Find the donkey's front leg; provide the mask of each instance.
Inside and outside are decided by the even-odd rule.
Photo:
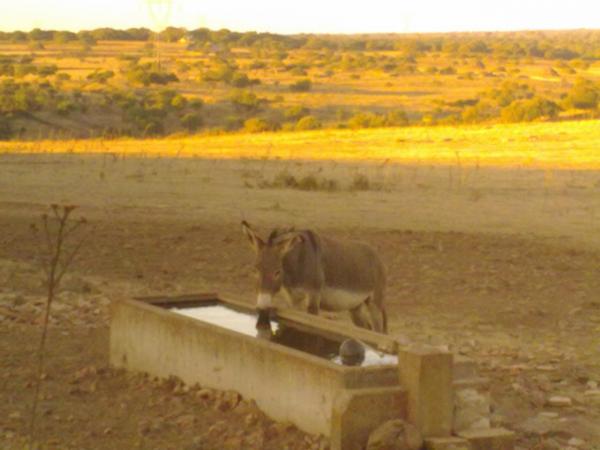
[[[316,292],[312,291],[314,292],[309,292],[307,295],[307,310],[309,314],[311,314],[318,315],[320,308],[321,296],[320,292]]]

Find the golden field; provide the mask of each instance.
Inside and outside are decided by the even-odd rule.
[[[0,142],[0,151],[12,153],[108,153],[120,155],[172,156],[214,159],[273,159],[365,161],[413,164],[430,164],[571,169],[600,169],[600,120],[525,124],[501,124],[484,126],[387,128],[359,130],[323,130],[303,132],[282,132],[276,133],[207,135],[153,139],[114,139],[15,141]]]

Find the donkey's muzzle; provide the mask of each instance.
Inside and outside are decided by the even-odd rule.
[[[270,293],[264,292],[259,292],[257,297],[257,301],[256,306],[258,310],[267,309],[269,309],[273,307],[273,297]]]
[[[258,316],[256,325],[256,329],[271,329],[270,316],[270,310],[268,309],[259,309],[258,312]]]

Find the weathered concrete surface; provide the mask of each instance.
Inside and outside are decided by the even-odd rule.
[[[403,387],[391,387],[341,390],[336,398],[333,406],[331,440],[331,450],[363,450],[368,442],[369,434],[383,423],[389,420],[407,417],[407,397]]]
[[[110,337],[110,361],[112,365],[164,377],[175,375],[187,383],[222,390],[235,390],[247,399],[254,399],[259,407],[275,420],[292,422],[307,432],[330,436],[332,427],[332,413],[334,400],[339,392],[351,387],[389,386],[398,385],[395,367],[344,367],[312,355],[267,341],[247,336],[216,326],[170,312],[166,309],[139,301],[123,301],[113,306]],[[376,406],[372,406],[373,416],[377,415]]]
[[[442,351],[426,346],[412,346],[408,348],[400,348],[398,352],[399,360],[399,374],[400,384],[406,389],[408,396],[408,420],[419,428],[424,437],[441,437],[450,435],[452,427],[454,403],[452,383],[453,379],[452,367],[453,363],[452,353]]]
[[[470,442],[472,450],[514,450],[515,433],[502,428],[490,428],[492,429],[476,430],[468,430],[458,433],[459,437],[466,439]]]
[[[366,450],[421,450],[423,444],[423,440],[420,432],[417,427],[401,419],[396,419],[385,422],[374,430],[369,436]]]
[[[424,444],[425,450],[472,450],[469,441],[465,439],[457,437],[439,437],[437,438],[429,438],[425,439]]]

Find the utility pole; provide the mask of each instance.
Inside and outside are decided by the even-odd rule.
[[[150,17],[153,22],[155,30],[155,39],[154,41],[155,47],[154,51],[155,55],[155,63],[158,71],[161,69],[161,49],[160,32],[166,28],[169,23],[171,17],[173,0],[146,0],[147,5]]]

